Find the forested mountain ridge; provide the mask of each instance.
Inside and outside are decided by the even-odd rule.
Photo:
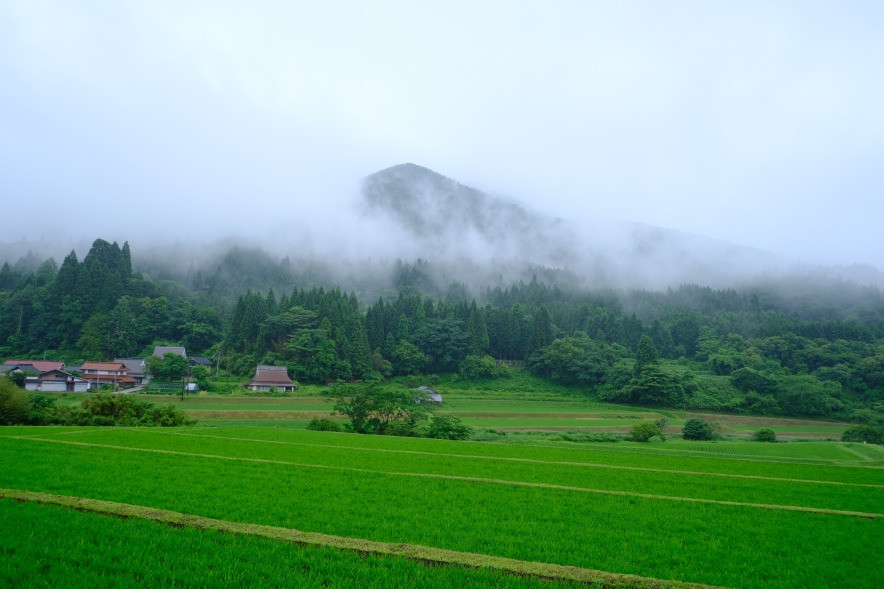
[[[153,279],[133,270],[129,246],[97,240],[81,263],[72,251],[59,266],[50,258],[28,273],[7,264],[0,268],[0,355],[4,357],[43,357],[71,362],[147,355],[156,343],[184,344],[190,353],[218,357],[224,370],[249,375],[258,363],[287,365],[293,377],[306,382],[383,378],[400,375],[458,372],[468,378],[502,378],[506,372],[497,361],[521,364],[538,374],[601,399],[639,404],[820,417],[879,416],[884,394],[884,297],[877,287],[814,279],[759,282],[751,286],[723,289],[688,284],[661,291],[580,288],[552,273],[471,293],[463,283],[453,282],[443,288],[431,280],[431,262],[399,262],[385,280],[384,296],[363,300],[313,272],[310,284],[299,281],[312,270],[288,259],[276,260],[264,253],[260,267],[254,267],[255,252],[231,252],[230,267],[252,267],[253,290],[230,270],[192,269],[184,279]]]

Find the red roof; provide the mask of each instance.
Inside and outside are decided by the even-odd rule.
[[[4,363],[7,365],[31,365],[41,372],[46,372],[54,370],[62,370],[65,366],[64,362],[32,360],[8,360]]]

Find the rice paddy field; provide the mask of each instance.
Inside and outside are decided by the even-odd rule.
[[[0,586],[165,586],[602,587],[884,587],[884,450],[877,446],[816,441],[765,444],[742,441],[709,442],[538,444],[463,442],[316,432],[281,426],[285,421],[240,418],[214,421],[228,426],[167,429],[8,427],[0,429]],[[579,401],[565,401],[552,412],[511,399],[511,413],[558,414],[584,409]],[[452,398],[448,411],[483,413],[482,400],[464,398],[462,407]],[[587,404],[585,413],[623,416],[629,409]],[[492,413],[508,413],[499,404]],[[636,418],[652,418],[637,409]]]
[[[678,436],[687,418],[700,417],[720,425],[722,434],[727,438],[748,439],[761,427],[773,428],[781,440],[838,440],[850,424],[830,421],[719,414],[706,414],[673,410],[655,410],[599,402],[555,389],[523,396],[509,392],[493,395],[486,391],[462,388],[453,390],[443,389],[444,403],[436,411],[441,414],[452,414],[477,430],[493,430],[501,432],[543,432],[626,433],[638,421],[666,418],[668,422],[667,434]],[[157,403],[173,403],[203,425],[217,426],[234,425],[267,425],[275,427],[302,428],[314,417],[332,417],[332,402],[318,394],[314,387],[293,397],[278,397],[194,396],[183,399],[177,396],[143,395],[143,399]],[[68,395],[61,402],[77,402],[76,395]]]

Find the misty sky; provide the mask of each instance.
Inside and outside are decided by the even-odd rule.
[[[491,193],[520,201],[539,211],[567,218],[616,217],[713,236],[811,262],[884,264],[884,2],[747,1],[418,1],[366,2],[82,1],[0,0],[0,191],[6,212],[1,242],[24,237],[130,239],[240,235],[256,239],[308,231],[334,241],[359,231],[350,212],[363,176],[398,163],[414,162]]]

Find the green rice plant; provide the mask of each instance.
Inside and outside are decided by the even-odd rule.
[[[340,467],[345,453],[328,454],[321,466],[302,466],[279,458],[269,448],[297,440],[334,440],[352,448],[395,442],[401,450],[468,454],[479,449],[549,461],[551,457],[584,455],[583,448],[570,452],[556,448],[531,448],[426,440],[407,440],[317,432],[247,429],[250,433],[274,443],[248,444],[242,440],[205,439],[205,445],[183,452],[162,447],[173,439],[198,440],[192,436],[169,436],[117,437],[116,430],[107,440],[112,446],[81,446],[8,438],[0,439],[0,487],[96,498],[241,522],[278,526],[376,541],[405,543],[659,578],[702,582],[730,586],[880,586],[884,581],[882,570],[867,556],[884,550],[883,520],[821,512],[806,512],[649,497],[634,493],[601,493],[563,485],[434,474],[417,469],[413,459],[399,461],[403,469],[411,465],[416,472],[393,473]],[[798,467],[847,479],[850,473],[867,470],[881,480],[873,469],[826,467],[719,459],[682,459],[683,464],[751,465],[786,469]],[[673,457],[615,452],[593,452],[622,460],[657,458],[673,461]],[[462,457],[440,456],[439,468],[449,459],[454,472],[467,472]],[[544,467],[534,472],[538,476],[562,476],[560,470]],[[53,438],[74,440],[95,434],[53,434]],[[720,484],[716,478],[706,485],[711,497]],[[253,444],[265,449],[253,457],[238,456],[254,452]]]
[[[308,547],[245,535],[224,534],[192,528],[172,528],[149,521],[113,518],[59,507],[0,500],[0,529],[24,531],[18,534],[0,534],[0,585],[7,587],[47,586],[58,587],[142,586],[225,587],[374,587],[383,588],[440,587],[565,588],[576,584],[453,566],[434,567],[406,558],[363,554],[313,546]]]
[[[573,462],[556,462],[507,458],[447,455],[442,453],[366,449],[290,442],[268,444],[255,440],[202,436],[156,436],[130,429],[107,435],[103,432],[85,433],[75,438],[79,442],[234,458],[276,461],[293,464],[319,467],[333,465],[337,468],[386,473],[390,472],[468,477],[504,481],[533,483],[607,491],[628,492],[664,496],[795,506],[865,512],[884,512],[884,494],[870,491],[869,487],[846,485],[830,485],[814,480],[806,481],[740,477],[728,474],[655,469]]]

